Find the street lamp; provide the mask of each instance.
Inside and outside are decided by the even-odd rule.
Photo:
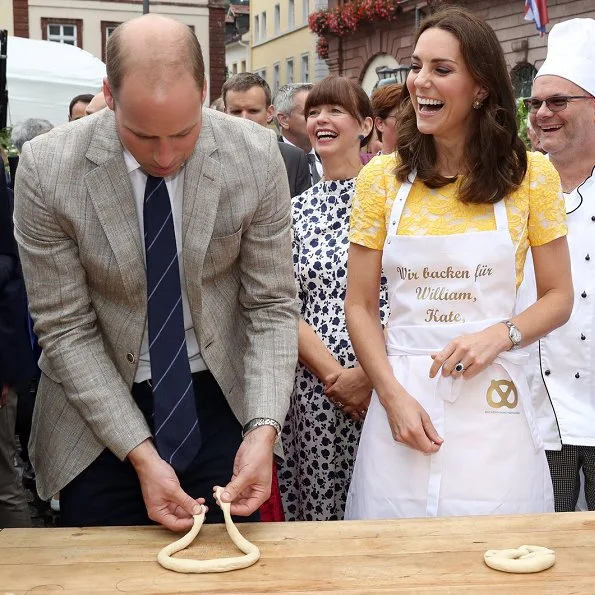
[[[396,83],[404,84],[406,80],[410,67],[403,65],[394,67],[382,66],[375,69],[379,79],[377,86],[384,86],[385,84]]]

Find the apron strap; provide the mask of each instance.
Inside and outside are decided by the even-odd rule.
[[[391,210],[391,214],[389,224],[387,231],[387,238],[396,235],[398,226],[402,213],[406,201],[416,177],[416,172],[414,169],[409,175],[407,180],[401,184],[394,201]]]
[[[504,200],[501,200],[494,204],[494,212],[496,223],[496,229],[499,231],[509,231],[508,221],[508,217],[506,208]]]

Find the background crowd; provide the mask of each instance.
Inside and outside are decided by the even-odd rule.
[[[595,511],[594,273],[592,269],[595,181],[595,20],[575,19],[553,26],[546,57],[527,100],[530,151],[519,138],[515,100],[500,43],[486,22],[459,8],[445,8],[428,17],[418,30],[407,83],[382,85],[369,98],[357,82],[333,75],[317,83],[284,85],[274,96],[262,77],[248,72],[227,79],[220,97],[204,110],[204,67],[197,40],[175,21],[152,15],[126,23],[110,38],[104,89],[71,100],[68,125],[53,130],[50,121],[31,119],[14,126],[11,137],[22,159],[0,184],[0,526],[29,526],[30,520],[22,486],[36,482],[40,500],[51,500],[65,526],[161,523],[174,530],[186,529],[196,508],[206,502],[211,522],[221,521],[211,488],[221,484],[236,516],[245,520],[328,520],[571,511],[580,503]],[[142,51],[160,35],[174,40],[160,57]]]

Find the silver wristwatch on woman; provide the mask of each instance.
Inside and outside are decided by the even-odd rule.
[[[516,325],[509,320],[502,321],[508,328],[509,339],[511,340],[512,344],[511,350],[515,350],[520,348],[522,339],[522,334]]]

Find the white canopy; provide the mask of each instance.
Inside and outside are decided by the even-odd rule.
[[[101,88],[102,80],[105,75],[105,66],[103,62],[88,52],[67,44],[8,36],[7,83],[9,101],[8,108],[8,127],[28,118],[45,118],[56,126],[68,121],[68,107],[72,98],[79,94],[87,93],[96,94]]]

